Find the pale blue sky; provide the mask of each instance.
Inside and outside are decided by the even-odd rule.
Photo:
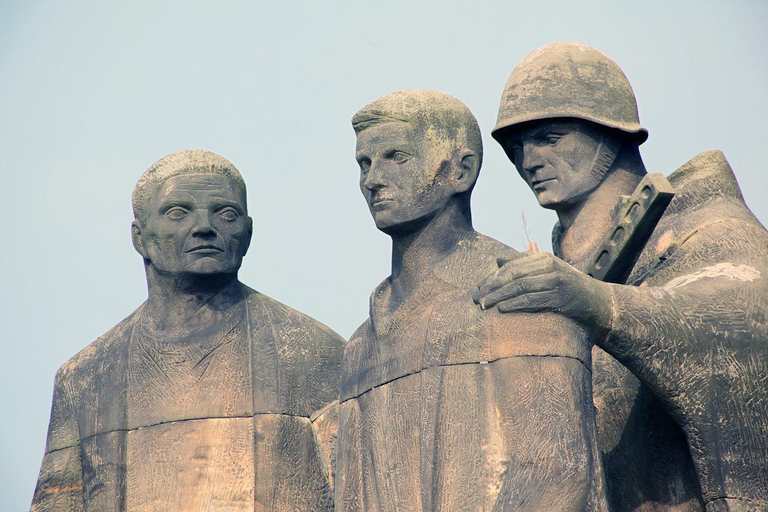
[[[4,368],[0,375],[2,422],[0,429],[0,510],[25,510],[29,505],[44,447],[54,372],[63,362],[130,313],[147,297],[142,263],[130,243],[130,191],[141,173],[164,154],[187,148],[203,148],[222,154],[237,165],[248,184],[250,212],[255,221],[255,238],[240,275],[245,283],[322,321],[347,338],[367,314],[368,294],[389,272],[389,238],[376,231],[358,189],[351,116],[366,103],[386,93],[405,88],[429,88],[447,91],[464,101],[479,118],[486,145],[486,159],[473,202],[476,229],[520,249],[525,242],[520,215],[524,209],[534,238],[547,249],[553,214],[540,209],[490,134],[506,77],[521,58],[540,45],[561,39],[593,44],[616,60],[628,76],[638,97],[641,121],[651,134],[642,151],[648,170],[669,173],[702,150],[722,149],[734,168],[749,206],[763,223],[768,222],[768,179],[761,149],[766,146],[768,105],[768,4],[760,1],[524,2],[391,1],[387,2],[1,1],[0,6],[0,161],[2,172],[0,212],[5,234],[0,259]]]

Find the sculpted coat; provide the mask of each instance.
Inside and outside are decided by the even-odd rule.
[[[674,198],[662,215],[640,228],[639,208],[624,211],[620,198],[635,193],[651,198],[638,190],[647,173],[639,149],[649,133],[640,123],[635,96],[627,78],[615,62],[597,49],[579,43],[557,42],[535,49],[514,68],[503,93],[494,135],[542,207],[556,211],[559,221],[553,236],[553,252],[528,255],[498,269],[474,298],[482,308],[495,307],[501,312],[555,313],[578,322],[594,341],[594,388],[600,446],[605,466],[609,502],[616,510],[768,510],[768,381],[765,377],[768,358],[768,233],[746,207],[731,169],[720,151],[702,153],[669,176]],[[623,267],[603,282],[588,276],[615,263]],[[652,235],[646,246],[642,235]]]
[[[730,166],[720,151],[710,151],[697,156],[667,177],[677,192],[632,271],[628,283],[639,287],[614,286],[616,315],[606,344],[635,347],[614,355],[639,373],[657,396],[652,398],[627,371],[605,354],[595,357],[595,394],[602,447],[606,456],[606,470],[636,467],[634,475],[647,482],[644,499],[659,500],[690,488],[684,474],[664,473],[682,461],[680,452],[648,452],[645,446],[654,445],[653,438],[674,436],[675,426],[664,420],[667,410],[680,425],[688,444],[707,510],[768,510],[768,324],[764,319],[768,300],[768,233],[746,206]],[[633,475],[613,473],[626,504],[637,498],[625,494],[638,485],[629,481]],[[654,287],[652,301],[641,296],[644,287]],[[669,477],[648,480],[641,477],[651,472]],[[690,511],[700,509],[697,500],[689,502]]]
[[[56,376],[52,414],[45,454],[31,511],[219,510],[333,510],[331,460],[336,429],[335,406],[343,340],[323,324],[242,285],[243,299],[229,326],[197,353],[157,343],[138,323],[145,305],[63,365]],[[191,376],[182,382],[173,378],[184,372]],[[167,365],[155,355],[163,351]]]
[[[470,297],[483,277],[496,267],[496,257],[502,254],[514,259],[519,253],[477,232],[472,240],[461,242],[449,257],[437,264],[407,302],[393,312],[387,312],[390,290],[387,279],[370,296],[370,317],[352,336],[345,352],[339,424],[339,450],[337,470],[337,507],[341,510],[382,511],[405,510],[605,510],[604,487],[595,431],[591,392],[590,349],[583,332],[571,321],[552,315],[501,315],[496,310],[480,311]]]

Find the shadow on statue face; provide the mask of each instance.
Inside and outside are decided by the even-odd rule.
[[[449,162],[436,154],[438,148],[430,146],[409,124],[401,122],[389,122],[373,125],[358,133],[357,137],[356,158],[360,167],[360,187],[378,229],[390,235],[405,234],[419,230],[446,207],[454,192],[446,184],[443,172]]]
[[[502,143],[519,173],[533,191],[542,207],[555,210],[567,210],[583,202],[601,182],[604,172],[595,172],[596,158],[601,145],[602,133],[588,124],[575,121],[542,121],[526,125],[523,129],[512,132],[506,136]]]
[[[234,273],[238,270],[250,242],[253,221],[248,217],[241,192],[231,180],[219,174],[184,174],[171,177],[161,184],[147,201],[144,222],[133,221],[134,247],[159,273],[209,275]]]

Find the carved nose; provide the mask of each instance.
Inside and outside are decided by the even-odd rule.
[[[522,168],[528,173],[532,173],[542,167],[543,165],[538,148],[533,144],[525,144],[523,148]]]
[[[211,221],[211,213],[206,210],[199,210],[196,212],[195,223],[192,232],[192,236],[205,237],[215,236],[216,234]]]
[[[363,186],[367,189],[372,191],[383,187],[384,183],[382,182],[380,173],[377,166],[373,163],[372,163],[365,178],[363,182]]]

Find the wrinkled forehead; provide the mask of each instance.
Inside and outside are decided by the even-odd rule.
[[[194,172],[173,175],[158,184],[150,197],[153,202],[177,198],[179,199],[214,198],[238,203],[245,207],[245,190],[237,183],[225,175],[217,173]]]

